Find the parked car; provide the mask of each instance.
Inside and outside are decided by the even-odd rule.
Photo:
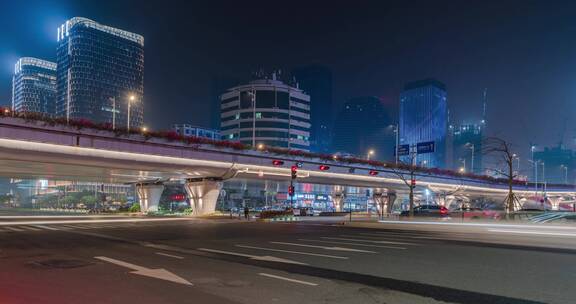
[[[435,205],[422,205],[414,208],[414,216],[429,217],[445,217],[449,215],[449,212],[447,208],[443,206]],[[406,210],[401,212],[400,216],[409,216],[409,212],[410,211]]]

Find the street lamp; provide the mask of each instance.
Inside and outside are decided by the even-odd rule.
[[[546,194],[546,183],[545,168],[545,164],[542,160],[541,164],[542,166],[542,176],[543,192],[543,196],[547,195]]]
[[[470,148],[471,150],[471,161],[470,172],[474,173],[474,163],[475,145],[471,143],[466,143],[465,146]]]
[[[564,165],[561,165],[561,168],[564,169],[564,183],[567,184],[568,184],[568,167]]]
[[[131,94],[128,99],[128,103],[127,120],[127,127],[128,133],[130,130],[130,123],[131,107],[131,103],[136,99],[135,95]]]
[[[460,161],[461,161],[463,165],[460,169],[459,171],[462,173],[466,172],[466,160],[465,158],[461,158]]]
[[[399,125],[397,124],[395,125],[390,125],[389,127],[393,128],[393,130],[395,134],[395,163],[397,166],[399,158],[398,152],[399,148]]]
[[[257,145],[257,149],[259,150],[263,150],[264,148],[264,144],[260,143]]]
[[[371,156],[375,153],[373,149],[370,149],[367,154],[367,160],[370,160],[370,156]]]
[[[512,161],[516,160],[517,162],[516,176],[517,175],[521,174],[520,173],[520,158],[517,154],[513,154],[512,157]]]

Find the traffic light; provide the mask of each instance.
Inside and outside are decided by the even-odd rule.
[[[294,166],[291,166],[291,177],[292,179],[296,179],[297,177],[297,173],[298,167],[296,165],[292,165]]]
[[[379,172],[375,170],[370,170],[369,173],[369,175],[373,176],[378,175]]]
[[[284,161],[280,160],[273,160],[272,163],[274,166],[282,166],[284,163]]]
[[[292,197],[293,197],[295,193],[294,191],[295,189],[293,185],[290,185],[288,188],[288,195]]]
[[[320,165],[319,168],[319,170],[324,171],[330,170],[329,169],[330,167],[326,165]]]

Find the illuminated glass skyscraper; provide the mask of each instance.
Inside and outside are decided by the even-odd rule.
[[[12,109],[21,112],[30,112],[43,113],[51,115],[55,114],[56,88],[56,63],[51,62],[35,58],[28,57],[24,57],[19,59],[15,65],[12,88]]]
[[[421,154],[416,157],[416,164],[421,166],[442,168],[445,167],[446,149],[446,140],[448,128],[448,116],[446,88],[444,84],[434,79],[427,79],[406,84],[404,89],[400,96],[400,115],[399,120],[400,140],[400,144],[407,144],[414,147],[417,143],[434,141],[435,145],[435,153]]]
[[[140,127],[143,123],[144,59],[144,38],[140,35],[107,26],[85,18],[76,17],[67,21],[58,28],[57,66],[57,74],[58,80],[57,91],[56,114],[70,119],[88,119],[96,122],[109,123],[115,123],[117,127],[125,127],[129,124],[131,128]]]

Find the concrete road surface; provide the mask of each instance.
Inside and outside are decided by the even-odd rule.
[[[143,219],[110,218],[78,221],[68,219],[0,221],[0,304],[30,303],[284,303],[513,303],[576,303],[576,229],[502,226],[441,226],[395,223],[367,224],[362,227],[313,222],[269,223],[183,219],[155,221]]]

